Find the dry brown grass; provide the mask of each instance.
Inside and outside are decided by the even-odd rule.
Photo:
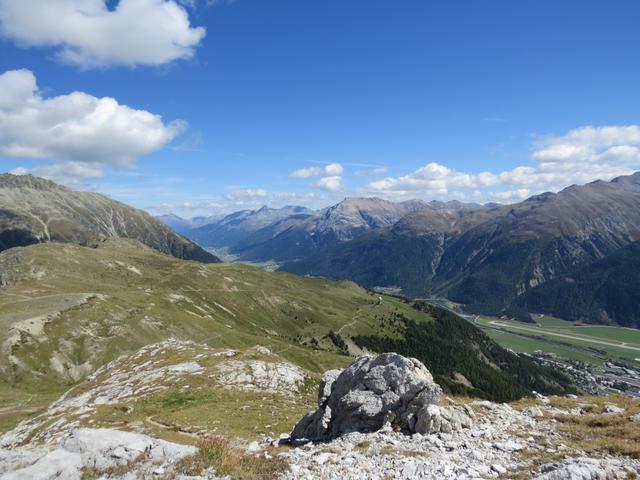
[[[81,475],[81,480],[93,480],[115,478],[120,478],[129,473],[142,458],[142,455],[139,458],[129,463],[121,465],[116,465],[105,469],[101,469],[93,467],[86,467],[82,469]]]
[[[411,458],[420,457],[425,457],[429,455],[429,452],[424,451],[412,450],[405,450],[390,446],[385,446],[376,451],[376,455],[383,455],[399,457],[413,457]]]
[[[243,449],[234,445],[228,437],[218,436],[197,442],[198,452],[194,455],[183,459],[176,466],[176,473],[188,475],[198,475],[208,468],[213,468],[218,476],[228,476],[234,480],[270,480],[279,476],[287,470],[288,466],[287,462],[282,457],[260,454],[250,454]]]
[[[538,471],[540,467],[547,464],[559,462],[560,461],[567,457],[567,452],[549,452],[531,449],[527,449],[519,453],[518,457],[520,462],[528,462],[509,475],[512,480],[527,480],[531,478],[534,471]]]
[[[582,415],[558,415],[554,417],[559,423],[559,430],[571,444],[583,449],[588,452],[603,451],[617,455],[624,455],[640,459],[640,423],[630,421],[629,416],[640,413],[640,402],[636,399],[620,396],[613,397],[583,397],[570,407],[588,405],[582,409],[589,413]],[[609,403],[617,405],[625,409],[625,413],[615,414],[602,414],[604,406]]]

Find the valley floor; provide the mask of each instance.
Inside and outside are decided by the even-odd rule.
[[[629,395],[640,397],[640,330],[617,326],[592,325],[569,321],[541,315],[533,315],[534,323],[525,323],[506,318],[498,318],[479,315],[465,315],[465,318],[481,329],[501,346],[529,355],[540,364],[563,370],[570,375],[581,389],[592,394],[606,395],[623,393]]]

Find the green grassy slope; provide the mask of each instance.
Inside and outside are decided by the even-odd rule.
[[[51,243],[11,249],[0,254],[0,425],[4,407],[23,406],[28,411],[31,404],[51,399],[101,366],[122,354],[168,338],[191,340],[213,347],[243,349],[259,344],[266,346],[282,358],[316,374],[349,363],[346,353],[362,352],[353,339],[366,336],[401,341],[407,337],[407,324],[425,326],[438,319],[429,308],[420,309],[402,299],[370,292],[351,282],[338,282],[270,272],[241,264],[204,264],[180,260],[157,252],[135,241],[117,239],[107,241],[94,248],[69,244]],[[462,318],[451,316],[448,320],[449,329],[433,328],[420,331],[425,344],[437,345],[444,351],[457,352],[462,345],[468,355],[476,355],[478,360],[501,357],[501,363],[492,375],[502,385],[509,384],[511,367],[528,370],[555,382],[551,373],[545,373],[507,353]],[[438,377],[455,392],[456,374],[472,378],[476,362],[472,360],[457,364],[437,363]],[[490,398],[501,398],[500,385],[475,392]],[[511,379],[518,386],[515,393],[524,395],[531,389],[521,377]],[[437,357],[424,359],[428,368],[436,368]]]
[[[353,334],[369,331],[378,324],[373,319],[400,309],[418,321],[429,321],[429,316],[413,311],[397,299],[389,298],[380,304],[379,297],[350,282],[339,283],[265,271],[245,265],[231,264],[205,264],[183,261],[158,253],[134,241],[110,240],[96,248],[54,243],[12,249],[0,254],[0,309],[0,383],[40,392],[46,387],[56,388],[73,382],[120,354],[166,338],[192,339],[216,347],[240,348],[262,344],[308,370],[319,372],[348,362],[325,336],[331,331]],[[304,344],[321,348],[308,348]]]

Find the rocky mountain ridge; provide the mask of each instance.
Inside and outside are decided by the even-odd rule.
[[[191,241],[177,234],[147,213],[123,204],[96,193],[72,191],[51,181],[27,175],[0,174],[0,251],[15,247],[51,241],[84,245],[93,245],[109,238],[130,238],[135,239],[156,250],[179,258],[204,262],[218,262],[217,258]]]
[[[249,214],[251,218],[261,212],[237,212],[220,222],[221,226],[213,224],[187,232],[188,236],[203,245],[208,246],[224,247],[244,261],[274,261],[279,262],[305,258],[324,248],[356,238],[366,233],[393,225],[407,214],[424,210],[463,210],[469,208],[483,208],[479,205],[456,202],[425,202],[414,200],[396,203],[377,198],[367,198],[349,197],[335,205],[315,212],[297,207],[296,211],[282,209],[276,210],[279,214],[274,221],[258,223],[247,227],[245,217]],[[235,223],[242,224],[242,228],[235,227],[233,235],[229,236],[226,230]]]
[[[214,222],[208,222],[201,226],[193,228],[186,232],[189,237],[205,247],[227,248],[234,253],[236,246],[250,239],[257,241],[265,233],[261,231],[291,217],[303,218],[311,214],[311,210],[298,206],[287,206],[280,208],[271,208],[264,206],[256,210],[243,210],[229,214]]]
[[[330,278],[348,278],[367,286],[397,288],[411,296],[444,296],[475,311],[497,314],[507,313],[517,307],[519,297],[547,281],[596,262],[640,238],[640,173],[607,182],[598,181],[582,186],[572,186],[556,194],[541,194],[518,204],[451,211],[422,211],[409,214],[394,225],[324,249],[305,259],[285,264],[282,269],[295,273],[324,276]]]

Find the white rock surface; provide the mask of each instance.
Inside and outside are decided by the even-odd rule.
[[[32,445],[56,442],[75,428],[95,425],[86,423],[86,419],[91,417],[101,405],[111,405],[118,404],[130,406],[140,399],[181,386],[187,389],[193,379],[207,376],[208,388],[221,387],[290,395],[295,395],[305,379],[304,371],[294,365],[285,362],[265,347],[258,346],[246,351],[248,358],[240,359],[241,355],[238,351],[214,349],[194,342],[170,339],[146,346],[132,354],[124,355],[100,368],[86,378],[83,383],[65,393],[42,414],[22,422],[11,431],[0,436],[0,447],[18,446],[28,438]],[[257,354],[270,356],[269,361],[251,359]]]
[[[555,464],[547,465],[543,467],[543,473],[535,478],[538,480],[602,480],[636,478],[638,474],[638,463],[627,459],[612,458],[598,459],[583,457],[581,458],[574,458]]]
[[[44,414],[20,423],[15,429],[0,436],[0,447],[7,447],[19,445],[28,437],[32,443],[56,441],[78,426],[76,419],[93,412],[101,405],[124,404],[172,387],[180,379],[190,375],[197,375],[205,372],[197,360],[174,364],[167,363],[165,358],[178,353],[188,355],[192,352],[200,358],[217,355],[217,351],[206,346],[184,341],[168,340],[144,347],[133,354],[120,357],[98,369],[84,380],[89,387],[77,393],[77,389],[71,389],[50,406]],[[40,431],[41,427],[51,420],[56,420],[44,431]]]
[[[18,480],[81,479],[82,469],[87,467],[102,471],[113,467],[132,465],[132,471],[144,478],[152,478],[155,470],[171,471],[176,462],[197,452],[195,447],[171,443],[140,434],[110,429],[93,429],[82,428],[73,431],[63,438],[59,444],[37,450],[22,448],[7,450],[0,450],[0,472],[3,480]]]
[[[607,404],[603,409],[603,413],[614,414],[624,413],[625,409],[618,406],[614,404]]]
[[[217,366],[215,376],[218,383],[224,386],[249,391],[262,391],[276,393],[297,394],[299,388],[304,382],[305,376],[303,371],[295,365],[284,362],[268,362],[260,360],[228,360]]]

